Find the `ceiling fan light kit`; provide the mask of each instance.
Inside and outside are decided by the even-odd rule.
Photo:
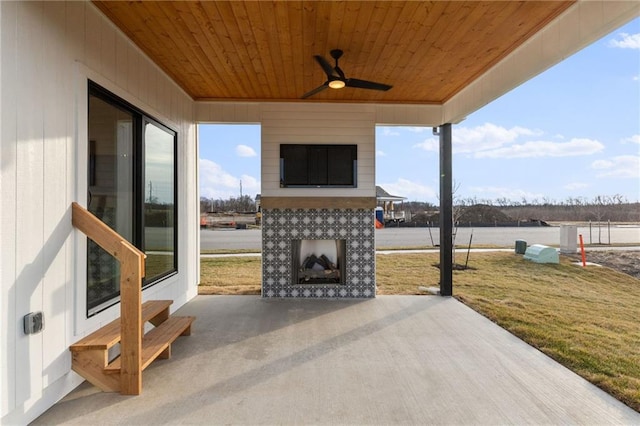
[[[341,89],[345,87],[349,87],[374,90],[382,91],[386,91],[392,88],[392,86],[381,83],[351,78],[346,78],[344,73],[338,64],[339,58],[343,55],[343,51],[339,49],[334,49],[329,52],[331,56],[335,61],[335,67],[332,67],[324,57],[319,55],[313,56],[328,77],[324,84],[304,94],[301,99],[307,98],[328,88],[337,89]]]

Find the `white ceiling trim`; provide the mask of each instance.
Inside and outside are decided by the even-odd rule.
[[[400,126],[422,126],[429,127],[438,126],[442,119],[442,105],[395,104],[347,103],[330,103],[272,102],[244,102],[222,101],[195,101],[197,123],[261,123],[263,111],[280,110],[311,110],[315,112],[333,112],[340,111],[346,114],[351,112],[370,111],[375,114],[374,122],[379,125]]]

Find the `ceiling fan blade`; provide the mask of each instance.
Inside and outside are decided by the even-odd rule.
[[[369,81],[350,78],[345,81],[347,87],[352,87],[356,88],[369,89],[375,90],[386,91],[394,87],[389,85]]]
[[[321,67],[326,74],[329,80],[332,77],[340,77],[333,67],[329,64],[325,58],[319,55],[315,55],[314,57]]]
[[[328,88],[328,84],[326,81],[326,83],[304,94],[301,98],[304,99],[316,94]]]

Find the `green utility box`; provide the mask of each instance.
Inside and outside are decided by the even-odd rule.
[[[523,240],[516,240],[515,243],[515,253],[518,254],[525,254],[527,247],[527,242]]]
[[[559,264],[559,258],[558,251],[554,248],[539,244],[535,244],[528,247],[524,255],[524,259],[532,261],[536,263],[552,263]]]

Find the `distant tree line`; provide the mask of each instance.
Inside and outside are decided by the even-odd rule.
[[[402,210],[406,211],[410,211],[412,213],[417,213],[433,211],[438,209],[439,207],[434,204],[429,202],[413,201],[405,201],[402,205]]]
[[[454,221],[458,221],[471,210],[476,213],[492,212],[485,207],[493,208],[493,213],[500,212],[507,216],[503,220],[525,221],[536,220],[551,221],[640,222],[640,202],[629,202],[626,197],[617,194],[612,196],[599,195],[589,199],[585,197],[571,197],[558,201],[547,197],[528,199],[524,197],[519,200],[512,200],[507,198],[487,199],[476,197],[460,198],[454,196]],[[403,210],[411,213],[412,217],[419,221],[431,221],[439,216],[435,213],[439,209],[438,205],[427,202],[412,201],[403,203],[401,207],[397,206],[396,210]]]
[[[226,200],[201,197],[200,200],[200,213],[215,212],[256,212],[256,207],[255,200],[251,197],[247,195],[244,195],[240,197],[232,197]]]
[[[491,207],[516,221],[540,220],[547,221],[589,221],[600,222],[604,221],[625,222],[640,222],[640,202],[629,202],[626,197],[618,194],[612,196],[598,195],[591,199],[584,197],[570,197],[564,200],[557,201],[546,197],[542,198],[511,200],[506,198],[490,199],[484,199],[476,197],[460,198],[454,197],[454,220],[456,221],[473,206],[475,211],[486,211],[481,206]],[[402,210],[409,211],[414,215],[424,213],[434,212],[439,207],[430,203],[412,202],[405,202]]]
[[[599,195],[591,199],[584,197],[571,197],[558,201],[547,197],[528,199],[524,197],[519,200],[511,200],[506,198],[486,199],[476,197],[460,198],[454,197],[455,210],[461,213],[468,207],[482,205],[494,207],[512,219],[525,221],[531,219],[549,221],[589,221],[640,222],[640,202],[629,202],[626,197],[617,194],[612,196]],[[200,197],[200,212],[256,212],[255,200],[246,194],[240,197],[232,197],[226,200]],[[414,215],[424,213],[433,213],[439,209],[438,205],[429,202],[413,201],[406,201],[395,209],[410,212]]]
[[[154,227],[172,227],[174,223],[174,207],[173,203],[161,203],[157,202],[157,199],[151,199],[152,202],[146,202],[144,214],[145,220],[145,226]]]
[[[635,222],[640,221],[640,203],[630,203],[626,197],[618,194],[612,196],[598,195],[591,199],[584,197],[570,197],[564,200],[558,201],[545,197],[541,199],[536,198],[529,200],[523,197],[519,202],[502,198],[494,200],[485,200],[474,198],[460,199],[456,204],[462,207],[477,205],[487,205],[496,207],[508,216],[516,220],[528,220],[532,219],[550,221],[596,221]]]
[[[463,206],[467,206],[481,204],[491,205],[501,207],[514,207],[537,206],[568,206],[570,207],[596,205],[613,205],[636,204],[638,203],[630,203],[626,197],[620,194],[616,194],[611,196],[605,195],[599,195],[591,199],[584,197],[568,197],[567,199],[558,201],[548,197],[528,199],[524,196],[519,200],[512,200],[504,197],[493,199],[484,199],[476,197],[460,198],[456,198],[454,203]]]

